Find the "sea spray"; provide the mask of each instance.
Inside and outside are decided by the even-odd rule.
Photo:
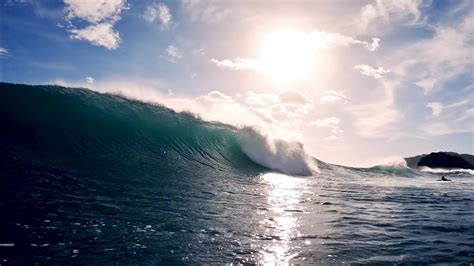
[[[311,175],[315,172],[319,172],[317,166],[305,152],[303,144],[296,142],[289,142],[277,139],[273,139],[265,135],[254,128],[250,127],[245,127],[241,129],[239,138],[241,145],[243,151],[250,159],[259,164],[268,168],[292,175]]]

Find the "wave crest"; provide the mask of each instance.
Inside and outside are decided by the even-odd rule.
[[[262,166],[288,174],[293,175],[303,175],[308,176],[318,171],[317,166],[306,153],[302,144],[298,142],[288,142],[281,140],[271,138],[259,132],[255,129],[250,127],[244,127],[241,131],[239,138],[242,150],[251,160]]]

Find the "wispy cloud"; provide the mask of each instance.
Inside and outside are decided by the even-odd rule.
[[[474,131],[474,109],[472,106],[472,97],[466,97],[468,98],[449,104],[444,104],[440,102],[431,102],[425,105],[431,109],[433,118],[422,124],[421,130],[430,135],[441,135],[461,133],[472,131]]]
[[[456,122],[464,122],[469,119],[471,119],[471,121],[474,117],[474,108],[470,108],[465,110],[464,110],[462,114],[456,119]],[[469,121],[468,124],[470,123]]]
[[[309,33],[310,38],[313,45],[316,49],[326,49],[326,50],[335,48],[341,46],[348,46],[352,44],[356,44],[361,45],[365,48],[370,51],[375,51],[379,48],[381,39],[377,38],[371,38],[370,41],[356,39],[352,37],[343,35],[339,33],[319,31],[320,30],[315,30]]]
[[[454,134],[466,133],[470,133],[474,132],[474,128],[473,123],[464,123],[456,125],[453,125],[444,121],[440,121],[440,122],[431,123],[422,125],[421,128],[424,132],[432,136],[438,136]]]
[[[150,23],[152,23],[157,19],[160,21],[161,25],[161,29],[167,29],[171,26],[172,22],[172,16],[169,7],[163,3],[154,3],[147,6],[142,16],[144,19]]]
[[[395,53],[394,56],[388,58],[386,64],[391,64],[390,69],[399,76],[402,84],[414,84],[422,88],[424,93],[428,94],[436,89],[441,88],[443,83],[465,74],[471,73],[474,65],[474,60],[472,51],[473,47],[473,43],[474,27],[471,26],[474,19],[474,13],[470,12],[465,15],[452,18],[449,25],[436,25],[432,27],[433,32],[433,36],[410,45]]]
[[[412,25],[418,23],[422,18],[422,14],[421,10],[423,2],[422,0],[378,0],[364,6],[363,6],[356,21],[357,26],[361,32],[374,31],[382,28],[386,29],[396,24],[405,24]]]
[[[432,116],[434,117],[438,117],[441,113],[444,107],[444,105],[442,103],[438,102],[429,102],[431,103],[427,103],[426,106],[427,107],[431,108],[432,112]]]
[[[59,62],[45,62],[47,61],[39,62],[34,62],[36,61],[29,63],[31,66],[43,69],[58,71],[73,71],[75,68],[71,65],[67,63]]]
[[[308,123],[309,126],[313,126],[323,128],[329,128],[330,130],[331,135],[327,137],[327,139],[334,140],[339,139],[341,134],[344,132],[339,127],[340,122],[339,118],[335,117],[329,117],[327,118],[312,121]]]
[[[348,97],[341,93],[333,90],[329,90],[324,92],[320,99],[320,103],[323,104],[339,102],[344,103],[344,104],[348,102]]]
[[[395,101],[394,96],[398,82],[392,81],[382,80],[379,85],[379,96],[372,100],[368,100],[359,102],[350,106],[349,110],[354,119],[354,124],[357,134],[366,138],[387,138],[392,139],[397,138],[404,133],[396,131],[396,123],[400,121],[403,117],[403,113],[399,110]]]
[[[233,102],[233,98],[219,91],[212,91],[208,93],[208,94],[200,96],[196,99],[201,99],[208,102],[222,102],[220,103],[227,102]]]
[[[382,77],[384,75],[390,72],[390,71],[383,68],[382,67],[374,68],[368,65],[356,65],[354,68],[360,72],[361,74],[372,77],[376,79],[378,79]]]
[[[172,45],[169,45],[166,49],[167,60],[174,63],[178,60],[182,58],[182,54],[180,50],[176,47]]]
[[[0,57],[3,57],[9,55],[9,52],[6,48],[0,47]]]
[[[308,114],[313,107],[312,101],[307,97],[301,93],[295,90],[283,90],[276,94],[270,93],[257,93],[252,91],[248,91],[247,96],[244,100],[246,107],[265,121],[282,126],[298,126],[302,123],[301,119]]]
[[[369,41],[359,40],[352,37],[343,35],[339,33],[334,33],[315,30],[307,33],[302,33],[303,37],[302,38],[310,49],[312,53],[319,50],[327,50],[334,49],[338,47],[346,47],[352,45],[361,45],[369,51],[374,51],[378,49],[381,40],[377,38],[373,38]],[[221,60],[213,58],[209,60],[221,69],[238,70],[255,70],[264,73],[266,70],[264,64],[260,61],[258,59],[237,57],[233,59],[223,59]]]
[[[226,4],[229,2],[225,1],[215,1],[193,0],[182,0],[182,4],[184,11],[188,14],[190,21],[199,21],[213,24],[218,23],[229,17],[231,14],[231,10]]]
[[[95,79],[93,77],[89,76],[88,75],[85,79],[87,83],[92,84],[94,83]]]
[[[210,59],[211,62],[215,64],[218,68],[224,69],[235,70],[260,70],[260,67],[259,62],[253,59],[245,58],[237,58],[233,60],[229,59],[219,60],[212,58],[214,59]]]

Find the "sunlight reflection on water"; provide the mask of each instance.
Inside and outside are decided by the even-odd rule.
[[[299,178],[275,173],[268,173],[261,176],[264,183],[267,183],[267,200],[270,206],[271,217],[267,217],[267,219],[261,222],[268,225],[266,231],[266,235],[271,242],[263,246],[262,254],[263,256],[263,263],[268,264],[287,264],[294,257],[298,255],[297,253],[292,254],[290,248],[290,243],[291,239],[300,235],[297,229],[299,221],[294,213],[303,211],[299,205],[300,199],[303,193],[306,184],[304,180]]]

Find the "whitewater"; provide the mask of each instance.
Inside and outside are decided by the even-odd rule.
[[[344,167],[325,163],[308,155],[301,143],[272,138],[254,127],[237,127],[215,122],[206,122],[189,113],[179,113],[166,107],[110,94],[103,94],[84,89],[73,89],[56,86],[35,86],[1,83],[0,96],[0,214],[0,264],[184,264],[221,263],[281,264],[408,263],[472,263],[474,258],[474,179],[471,171],[428,169],[417,170],[408,168],[404,163],[363,168]],[[437,182],[441,175],[447,176],[453,182]]]

